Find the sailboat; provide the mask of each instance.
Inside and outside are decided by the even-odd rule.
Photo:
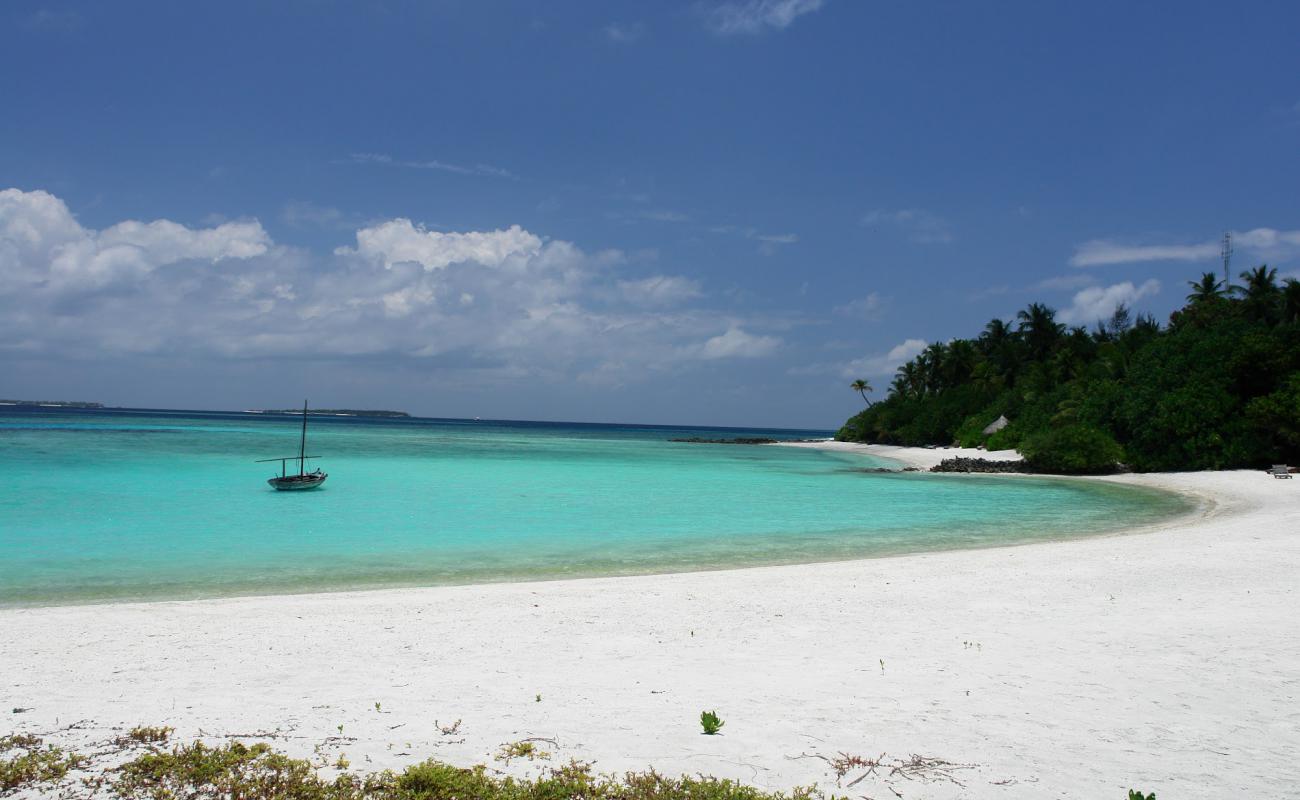
[[[305,447],[307,420],[307,403],[305,399],[302,415],[302,428],[299,456],[257,460],[256,464],[277,461],[281,461],[281,472],[279,476],[268,479],[268,483],[275,489],[279,491],[307,490],[319,487],[326,479],[328,475],[319,469],[309,473],[305,469],[305,461],[318,457],[305,455]],[[291,460],[297,460],[299,464],[299,471],[297,475],[287,473],[286,463]]]

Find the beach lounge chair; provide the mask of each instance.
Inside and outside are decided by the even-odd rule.
[[[1273,465],[1268,471],[1273,477],[1290,479],[1292,476],[1290,469],[1287,465]]]

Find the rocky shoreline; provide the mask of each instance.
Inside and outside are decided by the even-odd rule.
[[[987,473],[996,474],[1019,473],[1030,473],[1034,471],[1022,460],[994,460],[979,458],[956,457],[944,460],[939,464],[931,468],[929,472],[944,473]]]

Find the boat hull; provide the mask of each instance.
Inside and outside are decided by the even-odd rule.
[[[314,489],[322,485],[328,476],[326,473],[317,472],[309,474],[278,477],[268,479],[268,484],[278,491],[298,491]]]

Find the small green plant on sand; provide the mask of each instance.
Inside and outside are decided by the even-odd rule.
[[[535,695],[535,702],[540,703],[542,700],[542,695],[539,693]]]
[[[124,736],[118,738],[116,743],[123,746],[128,746],[134,744],[161,744],[167,742],[174,730],[173,728],[165,726],[138,726],[133,728]]]
[[[540,749],[535,741],[523,740],[502,745],[495,759],[508,763],[515,758],[525,758],[529,760],[542,759],[549,759],[550,753]]]
[[[719,733],[725,722],[721,720],[715,711],[702,711],[700,717],[700,722],[704,735],[715,735]]]
[[[59,748],[43,746],[43,740],[38,737],[29,735],[7,735],[0,738],[0,795],[23,789],[30,789],[43,784],[56,782],[64,778],[68,771],[83,765],[84,758],[76,754],[66,753]],[[11,751],[21,751],[16,755],[10,756]]]
[[[1130,789],[1128,795],[1128,800],[1156,800],[1156,796],[1155,793],[1144,794],[1143,792]]]

